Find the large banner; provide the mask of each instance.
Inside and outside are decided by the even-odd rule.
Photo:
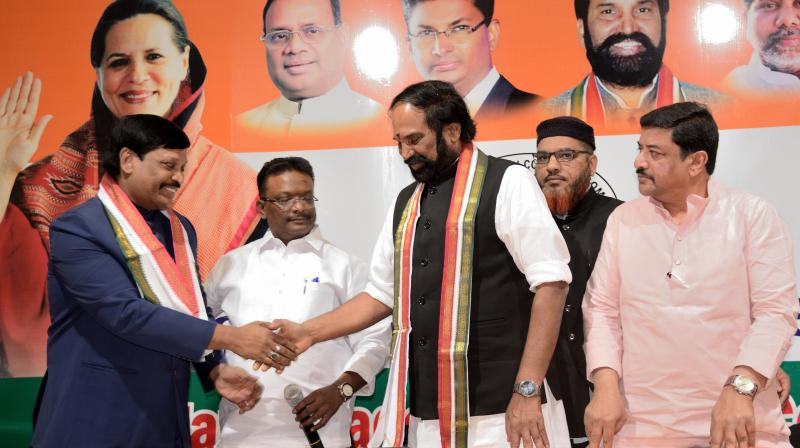
[[[368,261],[377,235],[397,192],[412,180],[394,144],[386,115],[390,99],[410,83],[425,79],[448,80],[463,95],[478,125],[478,145],[488,153],[531,167],[536,125],[542,118],[569,114],[588,120],[597,130],[599,166],[593,184],[604,193],[625,200],[638,196],[634,167],[639,116],[654,108],[682,100],[707,103],[723,129],[715,179],[759,195],[774,203],[796,237],[800,236],[800,217],[794,183],[800,163],[800,8],[786,0],[585,0],[567,1],[537,0],[271,0],[238,0],[227,2],[210,0],[174,1],[181,18],[145,14],[103,25],[97,23],[109,1],[6,0],[0,6],[0,39],[3,43],[0,89],[10,87],[28,70],[43,81],[39,113],[55,116],[23,172],[0,170],[0,306],[0,379],[0,390],[16,391],[0,404],[0,446],[26,446],[30,436],[30,414],[39,378],[46,367],[45,349],[49,319],[45,283],[50,223],[63,211],[95,195],[108,128],[117,117],[133,113],[160,113],[181,124],[194,140],[185,181],[175,207],[192,220],[199,234],[199,269],[204,276],[222,254],[246,241],[255,226],[256,172],[267,159],[294,154],[308,158],[315,168],[318,221],[328,240]],[[191,407],[195,446],[214,446],[218,432],[214,401],[204,401],[195,387]],[[356,409],[353,438],[362,447],[373,430],[381,397],[377,394]],[[783,366],[800,386],[800,351],[796,343]],[[788,422],[798,422],[800,393],[794,392],[784,411]],[[0,167],[12,166],[15,155],[0,146]],[[174,33],[185,24],[185,36]]]

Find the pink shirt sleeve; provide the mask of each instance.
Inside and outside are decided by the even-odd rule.
[[[584,349],[587,362],[587,377],[591,382],[592,374],[597,368],[608,367],[614,369],[622,379],[622,335],[620,315],[620,288],[619,267],[617,263],[617,245],[620,222],[618,218],[619,214],[615,212],[610,215],[594,270],[588,283],[582,304],[585,339]]]
[[[748,366],[768,378],[772,378],[790,346],[792,337],[797,329],[797,319],[798,306],[791,234],[773,206],[757,198],[749,211],[745,257],[747,265],[752,324],[741,346],[736,365]]]

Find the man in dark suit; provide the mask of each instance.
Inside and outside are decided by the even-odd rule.
[[[500,34],[500,22],[493,17],[494,0],[403,0],[404,14],[413,59],[420,74],[425,80],[438,80],[450,82],[465,100],[471,114],[480,122],[485,118],[501,115],[509,111],[532,105],[539,97],[534,94],[519,90],[497,71],[492,62],[492,53],[498,46]]]
[[[170,209],[183,179],[189,141],[185,134],[170,122],[154,115],[135,115],[122,119],[112,132],[111,149],[102,162],[104,174],[98,196],[65,213],[52,224],[48,288],[52,321],[48,334],[48,370],[32,445],[38,447],[89,446],[190,447],[187,405],[191,362],[195,367],[206,390],[214,387],[244,412],[254,405],[262,393],[255,379],[240,368],[225,366],[217,349],[230,349],[246,358],[261,361],[280,369],[294,358],[292,346],[257,322],[240,328],[217,325],[208,315],[195,263],[196,235],[190,221]]]

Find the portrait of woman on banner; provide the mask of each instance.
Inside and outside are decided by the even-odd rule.
[[[206,68],[200,53],[189,39],[182,16],[169,0],[120,0],[110,4],[103,13],[92,35],[90,57],[96,76],[89,120],[67,137],[55,152],[26,167],[50,117],[36,118],[42,83],[29,72],[20,78],[0,98],[0,265],[0,376],[34,376],[43,374],[45,366],[45,347],[49,316],[45,290],[50,224],[63,212],[95,196],[102,174],[98,163],[107,147],[111,128],[120,117],[133,114],[152,114],[166,117],[182,128],[192,141],[183,183],[176,196],[175,209],[190,219],[197,230],[199,243],[197,258],[201,275],[205,275],[221,255],[245,242],[257,225],[255,173],[237,158],[202,135],[201,119],[205,103],[204,89]]]

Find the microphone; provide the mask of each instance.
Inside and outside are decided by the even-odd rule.
[[[300,388],[295,384],[288,384],[284,390],[284,397],[291,408],[295,407],[303,400],[304,396]],[[324,448],[324,447],[317,431],[313,431],[308,427],[304,427],[302,428],[311,448]]]

